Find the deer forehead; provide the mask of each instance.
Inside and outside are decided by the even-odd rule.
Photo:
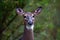
[[[23,15],[25,16],[32,16],[34,15],[30,12],[28,12]]]

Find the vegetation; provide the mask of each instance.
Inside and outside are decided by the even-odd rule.
[[[60,40],[60,17],[59,19],[60,15],[59,10],[60,5],[59,4],[60,2],[57,0],[0,0],[0,40],[18,40],[23,34],[23,30],[24,26],[23,28],[24,23],[23,25],[23,20],[22,16],[18,16],[15,10],[16,10],[17,7],[19,7],[26,11],[26,12],[29,11],[31,12],[35,10],[37,7],[42,6],[43,7],[42,11],[40,15],[36,16],[36,19],[34,31],[34,36],[35,38],[33,39],[38,40]]]

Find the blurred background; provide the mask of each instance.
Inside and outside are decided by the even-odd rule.
[[[30,12],[34,11],[37,7],[42,6],[43,8],[41,14],[40,13],[37,17],[36,15],[36,20],[34,30],[34,40],[60,40],[60,17],[59,19],[60,15],[60,12],[59,14],[60,7],[59,2],[60,4],[59,0],[0,0],[0,40],[18,40],[20,37],[21,39],[21,37],[23,34],[24,27],[23,24],[24,26],[23,21],[23,17],[22,16],[18,16],[16,12],[16,8],[19,7],[23,9],[24,11],[29,12],[30,10]]]

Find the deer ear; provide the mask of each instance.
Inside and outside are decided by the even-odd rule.
[[[21,8],[17,8],[16,11],[18,15],[23,15],[24,13],[22,9]]]
[[[42,8],[43,7],[38,7],[34,12],[35,15],[39,14],[41,12]]]

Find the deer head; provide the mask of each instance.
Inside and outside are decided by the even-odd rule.
[[[21,8],[17,8],[16,11],[18,15],[22,15],[24,18],[24,22],[26,26],[28,26],[26,25],[30,26],[34,25],[34,21],[36,19],[34,17],[39,14],[40,14],[42,7],[38,7],[34,12],[24,12]]]

